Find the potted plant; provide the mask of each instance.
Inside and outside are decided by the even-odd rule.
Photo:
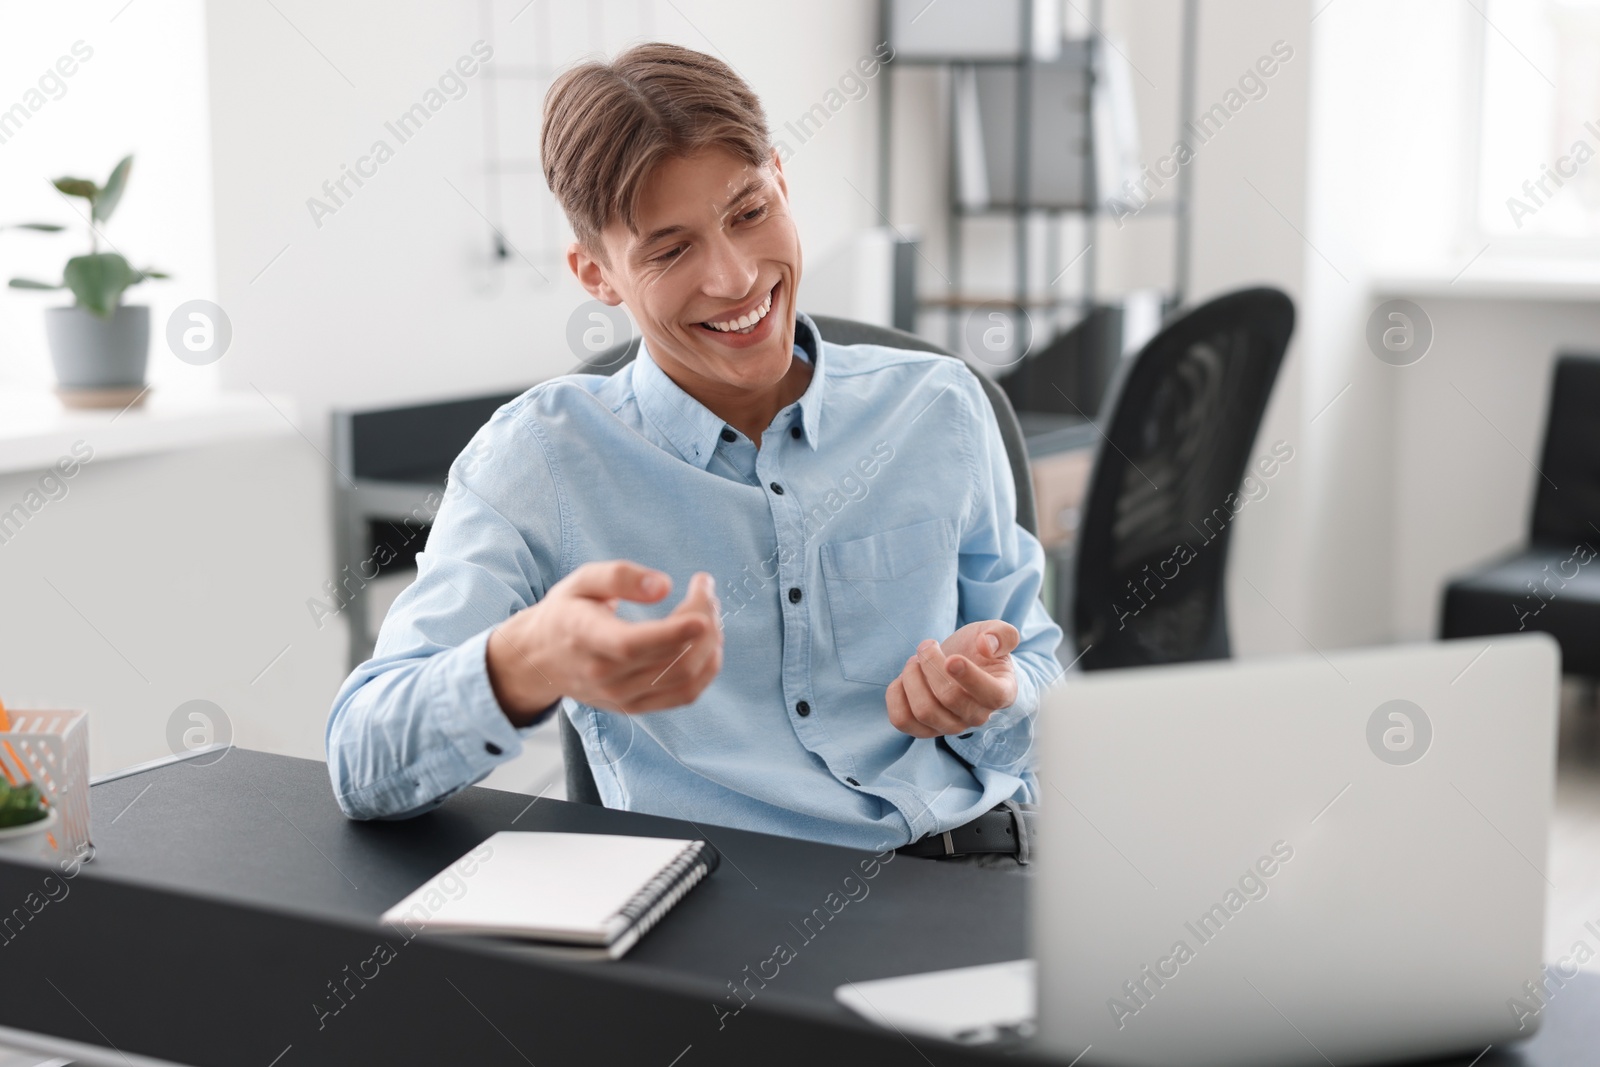
[[[134,157],[122,158],[103,185],[82,178],[62,177],[52,183],[63,195],[85,199],[90,207],[90,251],[67,260],[61,283],[52,284],[24,278],[11,278],[11,288],[41,290],[71,290],[75,301],[72,306],[46,309],[46,327],[61,400],[69,407],[122,407],[142,395],[148,357],[150,326],[148,306],[124,306],[121,299],[126,289],[148,279],[168,277],[160,271],[133,268],[119,251],[101,252],[99,226],[109,221],[124,192]],[[32,223],[29,228],[46,228]]]
[[[4,777],[0,777],[0,854],[38,855],[43,851],[39,837],[57,824],[58,817],[54,809],[47,806],[37,786],[29,780],[14,786]]]

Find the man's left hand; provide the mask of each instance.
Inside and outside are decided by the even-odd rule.
[[[994,710],[1010,706],[1016,699],[1017,685],[1010,653],[1020,641],[1017,629],[1004,621],[980,621],[964,626],[942,642],[924,640],[885,693],[890,722],[899,730],[921,739],[963,733],[985,724]]]

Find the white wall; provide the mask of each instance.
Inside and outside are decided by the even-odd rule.
[[[564,242],[519,241],[507,265],[491,265],[484,212],[492,211],[483,172],[486,95],[495,72],[544,61],[561,68],[596,47],[613,52],[646,34],[722,54],[755,85],[776,127],[809,109],[874,46],[871,6],[842,0],[752,12],[727,0],[598,4],[604,24],[552,25],[575,10],[539,0],[521,15],[522,3],[364,2],[335,6],[288,0],[278,5],[212,3],[209,18],[221,301],[234,321],[236,353],[222,370],[226,381],[291,392],[302,402],[307,435],[321,442],[327,409],[518,387],[569,369],[579,357],[566,344],[567,318],[586,298],[555,255]],[[846,180],[870,194],[876,110],[870,95],[848,104],[790,158],[788,173],[804,247],[816,258],[877,219]],[[317,226],[305,202],[386,134],[383,125],[417,100],[446,67],[492,33],[497,57],[469,82],[466,96],[447,105],[336,213]],[[506,141],[536,147],[537,85],[501,78],[500,111],[530,116],[527,128],[505,131]],[[533,214],[526,205],[550,201],[541,176],[534,172],[509,189],[505,215],[516,223]],[[805,61],[774,62],[772,42]],[[553,47],[534,33],[547,25],[558,39]]]
[[[270,438],[143,457],[91,461],[69,482],[66,496],[52,501],[0,547],[0,684],[11,707],[83,708],[90,713],[91,772],[97,774],[170,754],[168,723],[181,704],[207,699],[221,709],[239,745],[321,759],[326,685],[342,668],[342,634],[313,631],[302,603],[319,585],[321,536],[306,524],[306,506],[315,496],[321,462],[287,429]],[[0,475],[0,499],[7,508],[37,486],[37,473]]]
[[[1299,319],[1252,455],[1264,454],[1280,439],[1296,449],[1297,456],[1271,481],[1269,495],[1240,512],[1232,540],[1228,584],[1229,620],[1237,654],[1306,651],[1304,632],[1313,609],[1306,585],[1309,562],[1304,535],[1304,509],[1308,472],[1299,462],[1308,416],[1305,410],[1306,288],[1323,268],[1301,237],[1308,203],[1308,90],[1317,61],[1309,45],[1309,5],[1263,0],[1201,4],[1196,104],[1201,111],[1220,99],[1280,39],[1295,52],[1268,83],[1268,95],[1246,104],[1199,152],[1195,163],[1192,302],[1236,288],[1264,284],[1283,289],[1296,303]]]
[[[1457,247],[1458,222],[1470,189],[1466,144],[1471,95],[1469,11],[1447,0],[1398,5],[1372,0],[1343,0],[1317,19],[1313,47],[1329,61],[1316,65],[1313,85],[1311,191],[1307,236],[1328,262],[1313,272],[1305,325],[1308,377],[1310,499],[1306,526],[1314,611],[1311,637],[1331,647],[1381,643],[1403,635],[1391,610],[1396,582],[1396,538],[1405,534],[1396,507],[1412,499],[1424,511],[1436,511],[1438,486],[1399,483],[1403,431],[1432,433],[1400,399],[1430,368],[1390,366],[1376,358],[1365,342],[1365,324],[1376,303],[1371,277],[1423,261],[1466,264],[1473,251]],[[1439,363],[1471,339],[1440,336],[1426,362]],[[1423,636],[1412,626],[1405,635]]]

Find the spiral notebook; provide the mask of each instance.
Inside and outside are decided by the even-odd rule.
[[[622,956],[695,885],[717,867],[717,853],[706,841],[579,833],[500,831],[385,912],[382,921],[432,933],[471,934],[511,938],[567,956],[616,959]]]

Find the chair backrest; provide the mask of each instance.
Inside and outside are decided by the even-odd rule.
[[[1530,528],[1531,541],[1565,546],[1600,541],[1600,441],[1600,357],[1564,353],[1556,362],[1546,430]]]
[[[1239,492],[1259,426],[1293,328],[1294,306],[1284,292],[1258,287],[1222,296],[1173,319],[1126,364],[1105,405],[1101,428],[1105,439],[1097,453],[1079,526],[1072,610],[1072,639],[1084,670],[1228,657],[1229,651],[1223,584],[1232,519],[1243,504]]]
[[[1012,406],[999,385],[968,364],[979,381],[994,414],[1004,442],[1014,482],[1017,505],[1017,521],[1032,534],[1038,533],[1031,476],[1021,428]],[[960,357],[911,333],[847,319],[819,315],[811,317],[823,339],[841,345],[872,344],[901,349],[929,351],[955,359]],[[600,805],[601,801],[578,731],[564,712],[557,711],[569,800]],[[612,374],[636,357],[641,341],[637,337],[578,365],[572,373]]]

